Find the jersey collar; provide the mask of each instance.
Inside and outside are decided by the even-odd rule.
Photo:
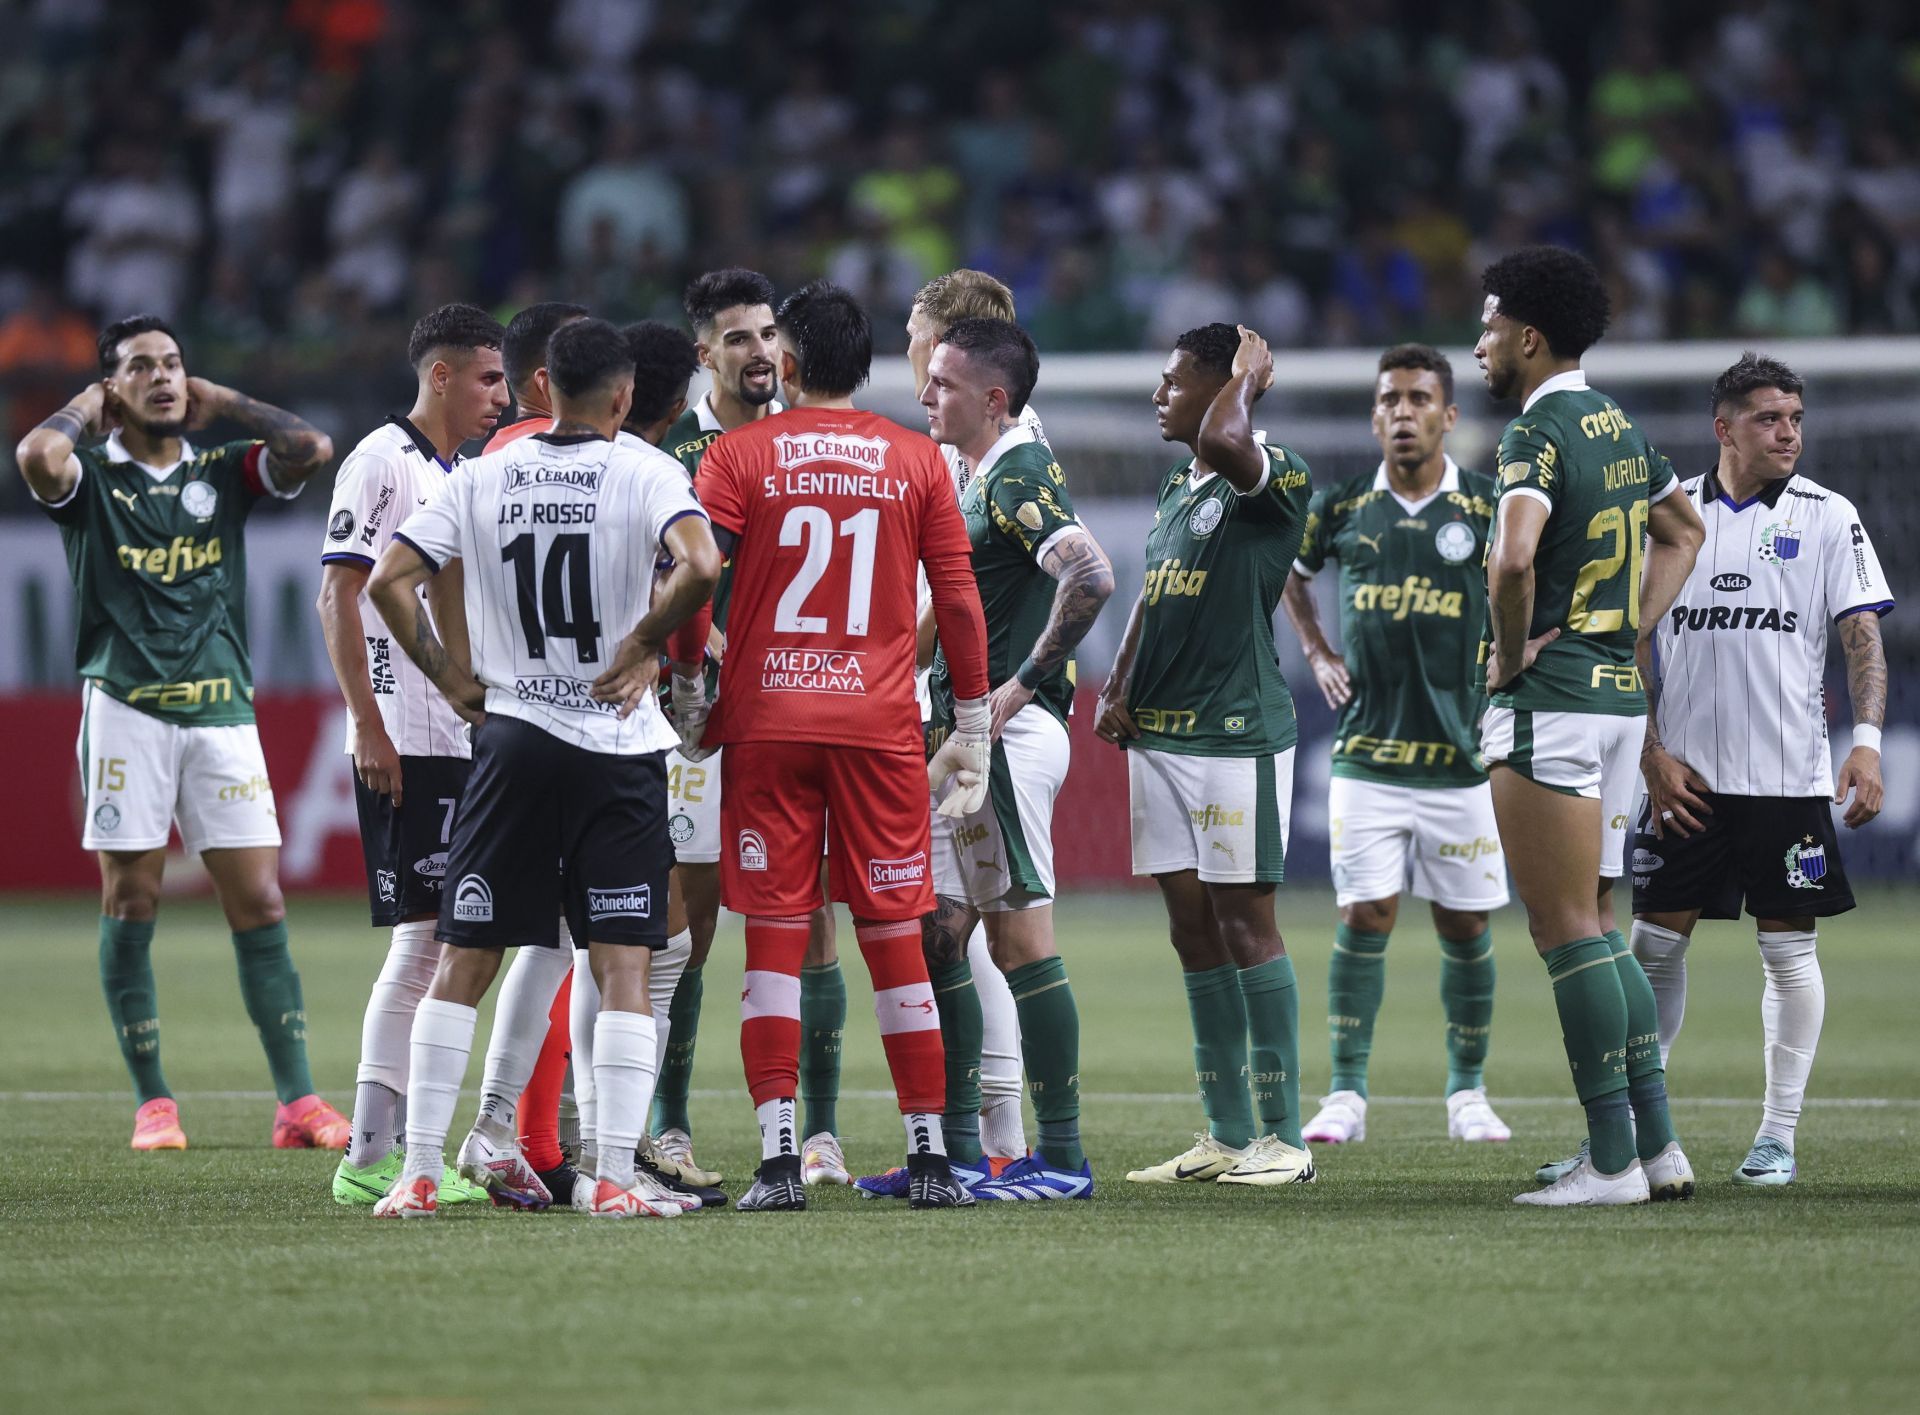
[[[975,478],[983,477],[994,467],[1001,458],[1017,446],[1036,440],[1031,424],[1021,420],[997,439],[988,450],[972,473]]]
[[[179,460],[167,467],[162,468],[137,461],[124,447],[119,429],[115,429],[104,442],[103,450],[109,462],[131,464],[139,467],[156,481],[164,480],[183,463],[192,461],[197,454],[189,442],[183,437],[180,441],[181,454]]]
[[[1702,483],[1702,504],[1709,504],[1717,499],[1737,515],[1755,504],[1763,504],[1770,509],[1775,508],[1789,485],[1798,474],[1767,483],[1760,492],[1744,501],[1736,503],[1717,480],[1717,467],[1708,471]]]
[[[401,429],[415,448],[430,461],[440,466],[443,471],[451,471],[451,466],[445,459],[441,458],[434,444],[406,415],[394,415],[386,419],[389,423]]]
[[[1187,462],[1188,478],[1187,485],[1191,488],[1197,488],[1209,482],[1218,474],[1210,470],[1201,474],[1195,474],[1192,469],[1197,461],[1197,454]],[[1252,435],[1254,442],[1264,450],[1266,448],[1268,433],[1263,429],[1254,429]]]
[[[698,427],[703,432],[720,432],[725,430],[711,404],[711,389],[702,394],[694,409]],[[777,398],[768,403],[768,416],[775,415],[784,411],[783,406]]]
[[[562,447],[578,446],[596,442],[609,442],[606,437],[596,432],[559,434],[551,432],[541,432],[530,435],[531,439],[551,446]]]
[[[1384,459],[1378,464],[1373,490],[1388,492],[1410,514],[1416,514],[1438,496],[1459,490],[1460,480],[1459,468],[1450,455],[1443,453],[1444,465],[1442,478],[1435,491],[1417,502],[1410,502],[1401,497],[1394,489]]]
[[[1523,404],[1522,410],[1523,416],[1544,397],[1550,394],[1565,391],[1587,391],[1589,386],[1583,369],[1575,368],[1552,376],[1536,388]]]

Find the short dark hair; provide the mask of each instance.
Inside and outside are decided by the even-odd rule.
[[[771,309],[775,293],[772,283],[765,275],[744,268],[732,267],[704,273],[690,283],[684,294],[683,304],[690,325],[698,332],[710,331],[722,311],[741,306],[767,305]]]
[[[1584,255],[1556,246],[1536,245],[1516,250],[1487,266],[1482,275],[1483,291],[1498,298],[1501,314],[1539,331],[1556,357],[1576,360],[1606,334],[1612,313],[1607,289],[1596,267]]]
[[[635,371],[633,407],[628,421],[640,427],[661,421],[685,395],[690,380],[699,363],[694,343],[683,331],[658,320],[644,320],[628,325],[621,332],[627,341]]]
[[[468,351],[479,348],[500,349],[505,332],[499,322],[484,310],[470,304],[450,303],[428,313],[414,324],[408,340],[408,361],[416,370],[431,352],[441,348]]]
[[[1010,413],[1017,416],[1023,411],[1037,381],[1039,358],[1034,342],[1026,332],[1016,324],[996,318],[964,317],[953,321],[940,341],[966,353],[972,359],[979,359],[994,371],[1008,396]]]
[[[176,333],[161,317],[149,314],[139,314],[116,321],[102,330],[98,337],[97,348],[102,375],[111,375],[116,372],[120,361],[119,345],[126,340],[148,332],[160,332],[174,339],[177,347],[181,343]]]
[[[535,371],[546,364],[548,346],[554,332],[563,325],[589,314],[584,306],[565,302],[549,301],[530,305],[516,313],[508,324],[502,344],[503,365],[510,388],[518,389],[524,387]]]
[[[1449,405],[1454,401],[1455,385],[1452,367],[1445,355],[1431,345],[1410,342],[1392,346],[1381,355],[1378,365],[1378,373],[1405,369],[1430,371],[1437,374],[1442,387],[1444,401]]]
[[[1739,360],[1717,377],[1712,387],[1712,409],[1717,414],[1727,405],[1735,403],[1744,405],[1753,393],[1766,389],[1775,389],[1795,396],[1804,395],[1803,379],[1781,361],[1752,351],[1745,351]]]
[[[826,280],[814,280],[789,295],[777,309],[777,324],[791,342],[798,365],[798,382],[805,390],[830,397],[848,396],[868,380],[872,361],[872,333],[869,318],[851,292]]]
[[[1231,376],[1233,362],[1239,348],[1240,338],[1237,328],[1230,324],[1215,322],[1186,331],[1175,340],[1174,351],[1188,353],[1197,369],[1225,380]]]
[[[543,362],[554,390],[567,399],[581,398],[621,378],[633,376],[634,364],[630,347],[623,333],[608,321],[588,317],[567,322],[553,332]]]

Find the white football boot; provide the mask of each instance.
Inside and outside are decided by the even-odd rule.
[[[1446,1098],[1449,1138],[1462,1141],[1503,1143],[1511,1139],[1511,1130],[1493,1110],[1487,1100],[1484,1087],[1475,1087],[1454,1092]]]
[[[1589,1156],[1571,1171],[1549,1186],[1513,1196],[1516,1204],[1547,1207],[1636,1205],[1649,1202],[1650,1194],[1646,1173],[1637,1158],[1618,1174],[1609,1176],[1598,1172]]]
[[[1324,1097],[1319,1110],[1302,1130],[1303,1140],[1308,1143],[1338,1144],[1364,1141],[1366,1134],[1367,1099],[1352,1090],[1341,1090]]]
[[[1147,1168],[1128,1172],[1126,1180],[1139,1183],[1168,1183],[1211,1182],[1237,1165],[1250,1151],[1224,1145],[1205,1131],[1195,1134],[1196,1143],[1188,1150],[1169,1160]]]
[[[1643,1163],[1652,1202],[1690,1199],[1695,1191],[1695,1179],[1689,1163],[1677,1141],[1663,1148],[1657,1155]]]
[[[806,1138],[802,1146],[802,1183],[807,1186],[822,1185],[848,1186],[853,1182],[840,1143],[831,1132],[819,1132]]]

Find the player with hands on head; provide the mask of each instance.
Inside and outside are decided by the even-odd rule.
[[[137,1150],[185,1148],[178,1108],[161,1072],[158,1006],[150,955],[170,830],[177,823],[186,851],[202,857],[231,930],[246,1007],[266,1051],[279,1104],[271,1131],[276,1148],[344,1148],[349,1123],[315,1093],[308,1065],[304,1002],[289,950],[278,868],[281,838],[255,721],[247,623],[246,528],[254,509],[268,501],[292,499],[333,456],[328,437],[296,415],[188,373],[181,345],[163,319],[140,314],[111,324],[99,335],[100,378],[21,439],[15,459],[35,504],[59,527],[77,595],[76,668],[84,683],[80,749],[85,807],[82,846],[97,853],[102,881],[99,954],[103,993],[138,1100],[131,1146]],[[186,437],[218,421],[234,424],[244,438],[198,449]]]

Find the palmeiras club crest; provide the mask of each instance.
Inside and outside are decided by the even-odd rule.
[[[1814,845],[1811,836],[1805,836],[1803,841],[1790,846],[1784,857],[1787,873],[1787,885],[1797,889],[1814,889],[1823,887],[1818,883],[1827,873],[1826,848],[1824,844]]]

